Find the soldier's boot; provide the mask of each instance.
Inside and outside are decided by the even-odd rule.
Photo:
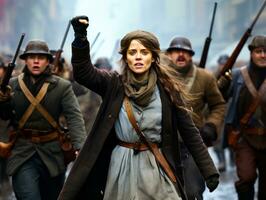
[[[244,183],[240,185],[236,185],[235,187],[238,195],[238,200],[254,200],[254,183]]]

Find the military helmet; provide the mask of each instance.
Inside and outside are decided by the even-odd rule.
[[[257,37],[256,35],[248,46],[248,49],[251,51],[256,48],[261,47],[262,47],[266,48],[266,36],[262,35],[257,35]]]
[[[1,58],[0,60],[0,68],[6,68],[7,67],[3,60]]]
[[[54,61],[53,60],[53,57],[50,51],[49,50],[47,43],[43,41],[39,40],[31,40],[33,41],[29,41],[24,52],[19,57],[24,60],[25,60],[28,55],[33,54],[42,54],[47,56],[50,62]]]
[[[170,43],[169,47],[167,48],[167,52],[171,51],[172,50],[176,50],[174,49],[178,50],[178,49],[187,51],[193,56],[195,53],[193,49],[192,48],[191,42],[187,38],[183,37],[175,37],[175,39],[174,37]]]
[[[220,55],[217,61],[218,64],[223,65],[226,63],[229,58],[230,57],[226,54],[221,54],[223,55]]]

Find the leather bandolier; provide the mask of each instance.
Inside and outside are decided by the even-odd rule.
[[[135,118],[132,110],[132,106],[127,96],[124,99],[124,103],[126,112],[129,120],[132,126],[136,132],[139,137],[140,141],[135,143],[128,143],[123,141],[119,141],[118,144],[124,147],[134,149],[134,151],[141,151],[150,150],[153,154],[157,163],[162,169],[171,181],[180,189],[179,191],[181,194],[181,196],[186,196],[184,192],[181,188],[182,188],[182,185],[180,181],[176,176],[166,159],[162,152],[160,151],[157,143],[153,143],[148,140],[147,139],[144,134],[139,127]]]
[[[47,92],[48,86],[49,88],[49,83],[47,82],[44,83],[35,98],[25,84],[23,80],[23,74],[18,76],[18,81],[21,88],[24,94],[31,104],[30,104],[19,121],[18,130],[10,133],[9,142],[7,143],[0,142],[0,157],[9,157],[11,153],[12,148],[14,145],[17,138],[20,137],[30,140],[33,143],[41,143],[48,142],[54,140],[59,140],[61,147],[64,152],[71,152],[71,155],[65,163],[66,164],[75,159],[75,155],[74,150],[69,138],[61,129],[57,122],[53,118],[47,111],[40,103],[44,97]],[[28,129],[23,128],[25,124],[36,108],[41,114],[50,124],[54,129],[51,131],[38,130]]]
[[[228,144],[232,146],[234,148],[237,143],[237,142],[240,137],[241,132],[252,135],[266,135],[266,129],[264,128],[251,127],[247,127],[249,121],[255,112],[258,107],[261,103],[261,98],[266,92],[266,79],[264,80],[259,89],[260,90],[256,90],[255,86],[254,86],[248,73],[247,67],[245,66],[240,69],[245,82],[245,84],[247,88],[251,94],[253,98],[253,99],[246,112],[240,120],[240,129],[238,130],[232,127],[229,131],[228,140]]]

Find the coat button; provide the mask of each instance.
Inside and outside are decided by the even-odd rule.
[[[110,113],[108,116],[109,119],[113,117],[112,116]]]

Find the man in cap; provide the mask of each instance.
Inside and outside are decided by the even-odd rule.
[[[217,68],[215,72],[215,73],[216,78],[221,71],[224,66],[229,58],[230,57],[226,54],[222,54],[222,56],[221,54],[217,60]]]
[[[224,147],[223,142],[224,137],[223,135],[224,131],[223,130],[224,126],[224,122],[221,131],[220,138],[219,136],[216,143],[214,146],[214,151],[218,160],[218,168],[219,172],[224,172],[226,169],[226,163]],[[220,73],[222,69],[226,63],[229,58],[230,57],[226,54],[221,54],[217,60],[217,67],[215,70],[214,74],[217,78]],[[219,84],[218,87],[219,89]],[[223,95],[222,91],[221,92]]]
[[[225,103],[221,94],[218,89],[215,77],[209,72],[204,69],[196,67],[196,66],[193,62],[192,58],[195,53],[189,40],[184,37],[175,37],[171,42],[166,52],[166,54],[172,62],[171,66],[175,68],[180,74],[180,79],[184,84],[187,91],[192,97],[191,106],[193,110],[193,121],[199,129],[204,142],[207,146],[211,146],[213,141],[217,140],[217,133],[219,133],[219,129],[223,121],[225,110]],[[205,183],[193,159],[181,141],[182,150],[181,155],[183,159],[184,169],[184,178],[187,195],[189,200],[196,199],[200,200],[203,199],[202,195],[205,189]],[[218,177],[213,177],[206,181],[216,183]],[[205,109],[207,104],[207,115]]]
[[[9,192],[10,188],[8,175],[6,173],[6,159],[0,157],[0,196],[4,196],[4,194]],[[9,121],[5,121],[0,119],[0,141],[6,141],[8,137],[8,133],[7,135],[8,129],[8,125]],[[5,65],[4,60],[1,56],[0,59],[0,85],[6,71],[6,63]]]
[[[254,200],[254,187],[257,176],[259,176],[258,187],[258,200],[262,200],[266,199],[266,137],[266,58],[266,35],[259,35],[254,37],[248,47],[250,51],[250,60],[248,66],[241,67],[232,71],[232,79],[231,84],[227,92],[228,96],[232,98],[229,107],[225,122],[227,128],[231,127],[231,130],[234,130],[239,133],[234,145],[235,159],[238,179],[235,184],[236,191],[237,191],[239,200]],[[256,99],[260,102],[251,110],[251,105],[255,105]],[[232,138],[232,134],[229,134],[229,138]]]
[[[1,84],[1,80],[2,80],[6,70],[6,66],[2,59],[0,57],[0,82]]]
[[[22,74],[17,77],[10,80],[10,88],[12,88],[12,96],[9,88],[6,92],[0,91],[0,117],[7,119],[11,119],[15,132],[11,135],[15,142],[12,149],[11,154],[8,158],[7,171],[12,178],[12,184],[17,199],[52,200],[56,199],[64,183],[66,167],[64,160],[63,152],[60,145],[59,138],[61,138],[59,125],[58,121],[60,116],[64,115],[66,119],[72,144],[76,152],[82,147],[85,136],[85,128],[84,123],[77,100],[73,92],[70,82],[52,74],[50,64],[52,60],[52,56],[46,43],[39,40],[33,40],[28,43],[24,52],[20,57],[26,63]]]

